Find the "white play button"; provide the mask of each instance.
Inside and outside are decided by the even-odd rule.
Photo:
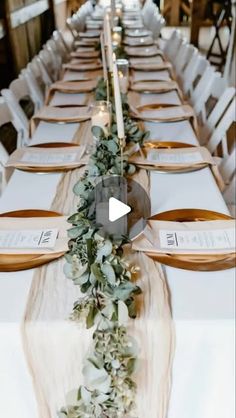
[[[131,212],[131,207],[125,204],[121,201],[113,197],[112,196],[109,200],[109,221],[112,222],[116,221],[130,212]]]

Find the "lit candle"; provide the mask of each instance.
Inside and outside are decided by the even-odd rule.
[[[122,28],[118,26],[113,28],[113,33],[112,38],[113,42],[115,41],[120,45],[122,38]]]
[[[102,58],[103,70],[103,76],[105,81],[107,81],[107,65],[105,52],[104,43],[104,35],[102,32],[100,37],[101,47]]]
[[[120,139],[124,139],[125,137],[124,127],[123,114],[121,97],[120,92],[119,80],[117,67],[116,62],[116,57],[114,53],[113,56],[113,76],[114,90],[115,108],[116,114],[117,126],[118,138]]]
[[[128,90],[129,84],[129,64],[128,60],[124,59],[117,59],[116,62],[118,70],[118,74],[119,78],[120,89],[123,94],[126,94]]]
[[[103,129],[106,134],[109,132],[110,125],[111,121],[111,104],[110,102],[102,101],[98,101],[91,105],[92,112],[91,119],[92,127],[97,126]]]

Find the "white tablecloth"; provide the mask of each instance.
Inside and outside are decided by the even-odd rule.
[[[168,418],[234,418],[233,398],[234,396],[233,353],[234,342],[233,333],[234,303],[233,299],[234,285],[234,270],[206,273],[186,271],[169,267],[165,269],[169,287],[177,340],[173,372],[173,385]],[[0,396],[1,416],[8,418],[38,418],[36,402],[30,375],[25,360],[20,333],[20,327],[34,271],[30,270],[16,273],[0,273]],[[205,208],[227,213],[227,208],[209,169],[185,174],[162,174],[151,172],[151,192],[152,212],[155,213],[176,208]],[[0,201],[0,211],[28,208],[49,208],[54,198],[61,174],[32,174],[15,170]],[[194,133],[188,121],[168,124],[146,124],[151,131],[151,137],[156,139],[185,141],[197,143]],[[68,141],[72,139],[77,128],[76,124],[60,125],[40,123],[34,136],[33,142],[59,140]],[[161,95],[161,103],[169,96],[176,103],[176,94]]]

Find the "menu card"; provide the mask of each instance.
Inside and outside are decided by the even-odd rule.
[[[184,153],[181,151],[174,150],[177,152],[160,152],[160,150],[154,149],[151,150],[148,150],[147,155],[147,161],[163,164],[163,163],[172,164],[178,164],[199,163],[204,161],[203,157],[199,151],[187,152]]]
[[[235,220],[229,220],[198,221],[194,222],[180,222],[151,220],[147,221],[145,228],[141,234],[133,240],[133,249],[140,251],[152,253],[194,254],[229,254],[235,251],[236,236],[235,233]]]
[[[20,148],[14,151],[11,155],[7,163],[6,162],[6,167],[13,167],[17,168],[32,167],[38,168],[39,167],[45,168],[50,167],[65,168],[63,167],[73,168],[78,167],[84,165],[87,161],[83,158],[85,153],[85,146],[75,146],[44,148],[35,146],[37,147],[28,147]]]
[[[17,249],[18,248],[37,249],[41,248],[54,249],[55,245],[58,234],[58,229],[52,228],[53,229],[35,230],[0,230],[0,248],[13,248]]]
[[[25,152],[20,160],[31,164],[40,164],[44,165],[53,164],[67,164],[72,162],[76,160],[77,154],[76,152],[72,152],[64,154],[55,153],[53,154],[48,154],[44,152]]]
[[[186,231],[168,230],[159,230],[160,244],[161,248],[172,249],[191,250],[214,250],[233,249],[235,245],[235,228],[230,229],[226,230],[217,229],[219,230]]]

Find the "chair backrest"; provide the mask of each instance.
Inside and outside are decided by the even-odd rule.
[[[38,57],[39,57],[42,64],[41,63],[41,68],[44,67],[49,76],[52,81],[56,81],[58,78],[58,64],[57,60],[55,63],[54,58],[54,53],[46,48],[45,48],[39,52]]]
[[[29,120],[34,113],[35,108],[35,104],[31,95],[31,93],[25,80],[18,78],[11,83],[8,89],[3,89],[1,93],[5,100],[12,114],[17,121],[18,119],[21,124],[24,131],[24,138],[28,139],[29,133]]]
[[[200,126],[202,142],[205,143],[209,140],[209,138],[214,131],[229,105],[235,96],[235,87],[227,87],[227,83],[220,73],[214,73],[214,79],[207,92],[203,97],[204,103],[201,105],[200,103],[201,109],[199,113],[197,107],[198,118],[201,122]]]
[[[189,44],[186,39],[182,39],[181,44],[180,42],[179,48],[174,61],[175,67],[175,71],[178,77],[181,76],[186,67],[190,61],[194,53],[197,54],[197,50],[194,46]]]
[[[34,102],[36,104],[35,109],[36,112],[38,110],[43,106],[44,102],[44,97],[43,93],[31,67],[27,65],[27,68],[22,70],[20,74],[19,78],[25,80],[27,84]]]
[[[172,62],[173,62],[176,56],[181,43],[182,38],[181,34],[179,30],[174,30],[171,35],[169,39],[167,40],[165,45],[164,48],[164,52],[168,59]]]
[[[208,60],[197,52],[196,53],[194,52],[192,57],[182,74],[182,83],[184,92],[188,97],[192,97],[193,91],[196,87],[204,73],[206,67],[210,66],[210,64]]]
[[[226,184],[230,182],[235,172],[236,146],[236,139],[234,135],[233,140],[229,145],[227,134],[232,124],[236,122],[236,114],[235,110],[236,106],[236,100],[235,96],[229,105],[214,131],[208,141],[207,146],[211,153],[217,155],[220,146],[220,151],[222,159],[220,166],[220,170],[223,178]]]
[[[164,18],[159,14],[158,10],[154,10],[156,11],[154,12],[148,26],[152,33],[153,38],[156,40],[158,39],[161,33],[161,29],[165,26],[166,23]]]
[[[21,120],[17,117],[15,113],[12,113],[6,102],[2,96],[0,103],[0,137],[1,151],[1,155],[4,159],[12,152],[13,152],[16,147],[21,147],[27,141],[28,137],[25,133],[24,125],[22,124]]]
[[[44,47],[44,50],[48,51],[51,57],[51,59],[50,66],[52,67],[54,76],[56,80],[59,78],[60,71],[62,66],[62,57],[55,41],[53,40],[55,39],[49,39]]]
[[[203,120],[206,120],[207,110],[206,106],[209,98],[211,94],[211,88],[214,81],[215,80],[220,78],[220,73],[216,73],[214,68],[210,65],[205,67],[205,69],[199,82],[192,92],[191,101],[197,115],[201,114]],[[226,86],[225,84],[224,89]]]
[[[54,31],[53,34],[53,39],[57,47],[57,49],[62,58],[63,63],[69,60],[71,50],[70,52],[70,50],[65,41],[62,33],[60,32],[62,31]]]

